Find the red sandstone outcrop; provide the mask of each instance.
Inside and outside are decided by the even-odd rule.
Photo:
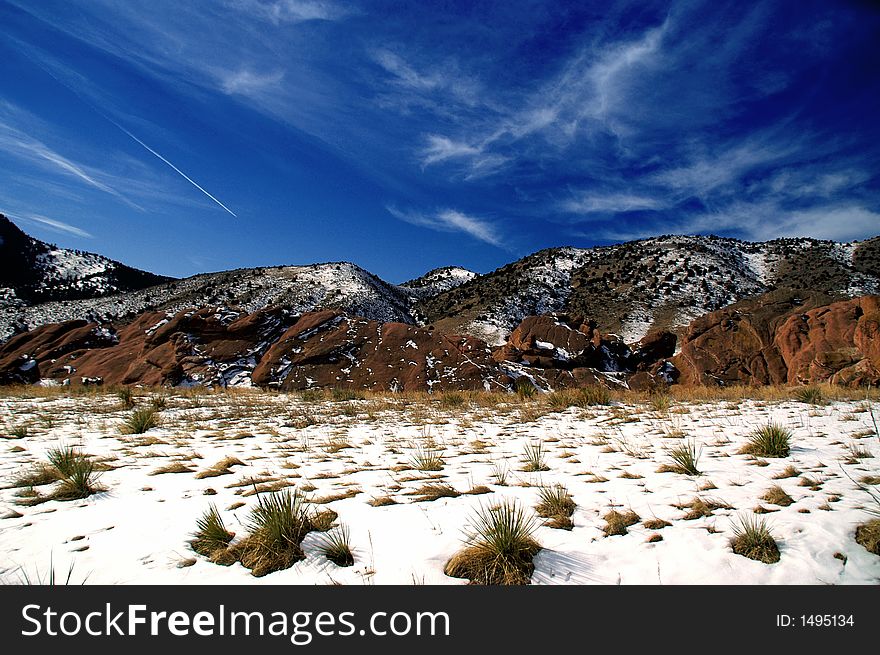
[[[670,360],[680,372],[680,382],[684,384],[744,384],[748,385],[812,383],[828,381],[850,385],[880,383],[880,357],[875,344],[878,331],[878,295],[833,302],[822,294],[800,294],[790,291],[778,291],[738,303],[696,319],[689,327],[682,342],[681,352]]]
[[[291,390],[315,387],[342,387],[387,390],[508,389],[516,377],[527,375],[543,389],[629,383],[630,388],[649,389],[668,384],[792,384],[828,381],[851,386],[880,383],[880,295],[833,302],[825,295],[779,291],[738,303],[694,320],[688,328],[677,356],[675,334],[656,332],[631,347],[612,335],[601,335],[592,323],[565,315],[532,316],[522,321],[505,345],[494,350],[481,340],[401,323],[382,323],[327,310],[297,316],[281,306],[250,313],[208,307],[167,315],[162,312],[145,312],[126,325],[100,325],[79,320],[46,325],[0,343],[0,384],[33,383],[47,378],[68,383],[87,383],[166,385],[197,384],[220,386],[247,384]]]

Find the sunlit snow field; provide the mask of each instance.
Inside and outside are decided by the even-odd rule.
[[[475,512],[514,498],[531,513],[542,486],[563,484],[577,504],[569,531],[539,524],[535,536],[543,548],[535,558],[532,584],[876,584],[880,579],[880,559],[855,541],[856,526],[870,519],[880,474],[880,445],[867,401],[837,401],[815,406],[789,399],[753,400],[673,401],[668,408],[634,400],[589,407],[565,407],[546,396],[522,400],[513,395],[371,396],[347,400],[327,394],[279,394],[250,390],[211,393],[192,390],[177,392],[135,391],[136,407],[150,407],[157,398],[159,426],[140,434],[123,434],[120,428],[131,413],[116,394],[101,392],[79,394],[35,391],[0,394],[0,514],[0,578],[7,582],[44,580],[51,569],[75,583],[104,584],[467,584],[444,574],[444,565],[462,545],[463,533]],[[338,567],[320,553],[321,533],[309,533],[302,544],[307,558],[288,569],[257,578],[239,563],[223,567],[194,552],[189,545],[198,519],[213,502],[230,530],[241,538],[258,495],[293,486],[307,493],[316,510],[332,509],[349,529],[354,566]],[[51,491],[51,485],[29,487],[20,481],[60,445],[78,446],[105,467],[98,482],[106,490],[81,500],[33,502]],[[780,549],[780,562],[767,564],[736,555],[729,544],[738,520],[754,516],[765,519]],[[739,453],[752,431],[772,421],[792,430],[792,450],[787,458],[762,458]],[[671,462],[668,449],[684,444],[696,447],[700,476],[657,471]],[[605,536],[605,516],[610,510],[632,511],[640,518],[621,535]],[[547,471],[524,472],[524,450],[540,444]],[[776,484],[794,501],[785,507],[761,498]],[[448,496],[428,500],[415,493],[427,484],[443,484]],[[418,471],[419,453],[439,455],[441,470]],[[240,460],[226,469],[213,467],[226,457]]]

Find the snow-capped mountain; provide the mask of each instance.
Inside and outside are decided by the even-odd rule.
[[[97,254],[60,248],[30,237],[0,213],[0,305],[0,309],[18,309],[31,305],[51,301],[93,298],[130,290],[140,289],[170,280],[170,278],[135,269]]]
[[[527,316],[561,312],[595,322],[602,333],[615,333],[631,344],[655,329],[679,330],[697,317],[743,299],[780,288],[809,290],[840,298],[880,292],[880,237],[861,242],[841,243],[803,238],[754,243],[711,236],[666,236],[589,249],[567,247],[542,250],[483,276],[459,267],[438,268],[400,285],[391,284],[354,264],[343,262],[233,270],[173,280],[137,271],[97,255],[59,249],[29,237],[2,218],[3,275],[0,284],[0,341],[23,329],[70,319],[87,319],[102,323],[126,321],[145,311],[162,311],[172,315],[182,310],[210,305],[248,313],[279,304],[294,314],[336,308],[349,315],[379,321],[433,326],[442,332],[474,335],[494,345],[503,344],[513,329]]]
[[[617,333],[627,342],[636,341],[653,329],[678,329],[701,315],[748,297],[778,288],[787,288],[820,291],[841,297],[851,297],[880,291],[880,238],[844,244],[803,238],[754,243],[711,236],[665,236],[586,250],[568,247],[540,251],[450,290],[420,301],[414,309],[423,320],[444,331],[469,333],[495,344],[503,343],[510,331],[526,316],[554,312],[565,312],[595,320],[601,331]]]
[[[418,298],[425,298],[432,297],[444,291],[448,291],[474,279],[479,274],[464,268],[452,266],[446,266],[432,270],[420,277],[406,282],[400,285],[408,290],[411,296]]]

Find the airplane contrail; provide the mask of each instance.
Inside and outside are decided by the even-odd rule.
[[[80,92],[62,80],[44,64],[31,58],[31,61],[37,65],[60,84],[73,93],[96,112],[123,132],[139,144],[148,151],[166,164],[232,216],[237,218],[237,215],[227,207],[220,201],[183,172],[167,159],[153,149],[109,116]]]
[[[183,172],[171,162],[142,141],[128,130],[120,125],[115,121],[106,116],[104,117],[152,154],[165,163],[204,194],[212,200],[232,216],[237,218],[237,215],[210,193]]]

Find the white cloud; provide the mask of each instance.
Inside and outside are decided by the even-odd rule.
[[[880,213],[859,204],[830,204],[802,209],[788,209],[781,207],[773,201],[752,202],[734,202],[721,211],[701,213],[673,220],[665,220],[660,229],[664,233],[687,234],[731,234],[751,241],[764,241],[786,237],[806,237],[844,242],[863,239],[880,235]],[[597,229],[588,236],[618,241],[651,237],[658,235],[658,226],[654,224],[642,224],[631,226],[615,224]]]
[[[411,224],[443,232],[461,232],[469,235],[474,238],[498,247],[505,247],[495,225],[484,219],[467,215],[454,209],[444,209],[430,214],[402,211],[393,206],[385,207],[395,218]]]
[[[704,197],[712,192],[737,182],[741,177],[757,168],[777,164],[796,151],[797,143],[780,144],[769,136],[763,137],[759,136],[746,139],[715,154],[700,154],[692,156],[690,162],[684,165],[664,170],[648,177],[649,181],[679,192],[683,194]]]
[[[263,74],[245,69],[241,69],[233,71],[218,71],[217,75],[220,86],[224,93],[250,96],[280,84],[284,77],[284,72],[280,70]]]
[[[667,206],[667,202],[659,198],[621,193],[615,193],[603,195],[598,195],[585,192],[576,197],[561,203],[560,208],[564,211],[575,214],[618,213],[641,210],[654,210],[663,208]]]
[[[474,146],[461,142],[456,142],[444,136],[432,134],[427,136],[427,145],[422,152],[422,161],[423,165],[428,165],[454,158],[471,157],[475,157],[481,154],[482,150],[480,147]]]
[[[8,217],[18,221],[23,221],[39,225],[53,232],[60,233],[64,233],[83,238],[93,238],[93,235],[86,231],[62,221],[35,214],[23,215],[16,215],[8,212],[4,212]]]
[[[313,20],[335,20],[345,17],[351,11],[335,3],[321,0],[229,0],[229,5],[239,10],[269,21],[274,24],[295,23]]]
[[[0,121],[0,149],[14,156],[40,166],[67,174],[99,190],[114,196],[131,206],[140,210],[144,209],[129,200],[115,189],[97,179],[98,173],[87,169],[87,167],[65,157],[38,140]]]

